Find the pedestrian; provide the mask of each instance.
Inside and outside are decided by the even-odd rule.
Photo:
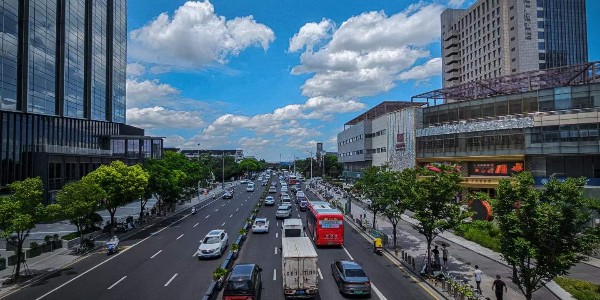
[[[442,256],[445,268],[447,266],[448,256],[448,248],[447,250],[445,243],[442,247]]]
[[[478,289],[481,293],[481,290],[480,286],[481,282],[483,273],[479,268],[478,265],[475,265],[474,277],[475,277],[477,291]]]
[[[501,277],[500,275],[496,275],[496,279],[493,283],[492,288],[492,290],[495,290],[496,299],[499,300],[503,300],[503,293],[508,293],[507,286],[501,279]]]
[[[434,258],[435,264],[438,268],[439,267],[441,266],[440,259],[440,250],[439,252],[438,247],[437,244],[431,252],[434,254]]]

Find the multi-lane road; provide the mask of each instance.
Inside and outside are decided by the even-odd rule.
[[[224,257],[212,260],[198,260],[195,255],[200,241],[211,229],[225,229],[229,235],[229,244],[233,243],[265,187],[257,184],[254,192],[246,192],[243,185],[236,188],[234,198],[229,200],[220,199],[208,200],[199,205],[201,209],[194,215],[187,213],[180,214],[144,230],[126,240],[121,242],[121,249],[117,254],[109,256],[102,250],[65,268],[60,272],[46,279],[7,295],[6,299],[199,299],[211,283],[211,274],[222,262]],[[369,241],[357,230],[347,225],[345,231],[345,243],[343,248],[318,248],[320,276],[318,299],[343,299],[337,290],[331,274],[330,264],[333,259],[353,259],[361,262],[373,284],[373,299],[434,299],[438,296],[387,257],[374,255]],[[263,282],[262,299],[283,299],[281,276],[281,258],[279,248],[281,244],[281,221],[275,220],[276,206],[261,208],[260,216],[269,217],[271,229],[268,234],[250,234],[236,262],[251,262],[259,264],[263,270],[262,276]],[[293,216],[305,219],[305,212],[301,212],[294,205]],[[309,199],[316,199],[315,195],[308,192]]]

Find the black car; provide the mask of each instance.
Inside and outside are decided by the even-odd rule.
[[[333,276],[340,293],[344,294],[363,295],[370,297],[371,293],[371,286],[370,281],[360,264],[354,261],[342,260],[337,260],[332,262],[331,267]]]
[[[236,264],[233,268],[229,276],[224,285],[223,300],[238,299],[239,296],[246,296],[246,299],[250,299],[255,300],[260,299],[262,287],[261,274],[262,269],[257,264]]]

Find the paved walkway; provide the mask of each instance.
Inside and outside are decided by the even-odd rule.
[[[66,248],[66,242],[63,242],[63,247],[36,257],[27,259],[28,271],[32,274],[38,275],[33,280],[38,280],[86,257],[87,256],[76,255],[72,249]],[[76,230],[74,226],[62,221],[51,224],[41,224],[37,226],[32,233],[34,240],[38,240],[40,235],[43,242],[43,236],[50,234],[59,233],[61,236]],[[224,191],[219,187],[207,194],[203,195],[177,206],[176,213],[186,210],[215,196],[219,196]],[[139,201],[118,209],[117,215],[124,217],[131,215],[139,216]],[[9,266],[5,269],[0,271],[0,283],[11,277],[14,271],[14,266]],[[109,238],[106,233],[95,238],[96,247],[103,247]],[[139,228],[125,233],[121,233],[117,234],[121,241],[143,229]],[[0,297],[16,288],[16,286],[0,285]],[[6,251],[3,246],[0,250],[0,257],[7,257],[13,255],[14,251]],[[171,213],[166,216],[154,219],[153,224],[173,214]],[[105,216],[109,213],[105,211],[98,211],[101,215]],[[155,199],[153,203],[149,201],[146,207],[153,207]],[[236,186],[240,183],[228,183],[227,188],[232,185]],[[29,247],[29,240],[24,243],[24,247]],[[22,266],[22,274],[26,273]],[[143,226],[149,226],[150,224]]]
[[[451,274],[469,279],[469,284],[474,286],[473,271],[476,264],[484,273],[481,285],[483,296],[495,299],[495,295],[491,288],[495,275],[499,274],[508,286],[508,293],[504,295],[504,299],[526,299],[515,284],[511,282],[512,271],[498,253],[446,231],[437,238],[434,242],[444,242],[448,244],[449,258],[447,267]],[[417,271],[422,267],[426,259],[427,247],[425,240],[412,226],[419,222],[407,215],[402,215],[403,220],[397,225],[398,242],[399,248],[415,258]],[[600,271],[600,260],[592,258],[587,264],[579,264],[571,269],[571,277],[599,283],[600,279],[597,275]],[[569,294],[552,281],[543,288],[534,293],[534,299],[574,299]],[[365,216],[369,223],[373,221],[373,213],[365,209],[363,203],[352,202],[351,210],[353,220],[359,219],[361,215]],[[393,244],[392,225],[386,218],[377,216],[376,228],[388,236],[390,249]],[[347,200],[337,195],[336,200],[340,201],[343,206]]]

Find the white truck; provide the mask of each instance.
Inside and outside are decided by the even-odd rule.
[[[307,237],[282,237],[282,266],[283,288],[285,298],[314,298],[318,292],[318,277],[317,254],[314,248],[311,240]]]

